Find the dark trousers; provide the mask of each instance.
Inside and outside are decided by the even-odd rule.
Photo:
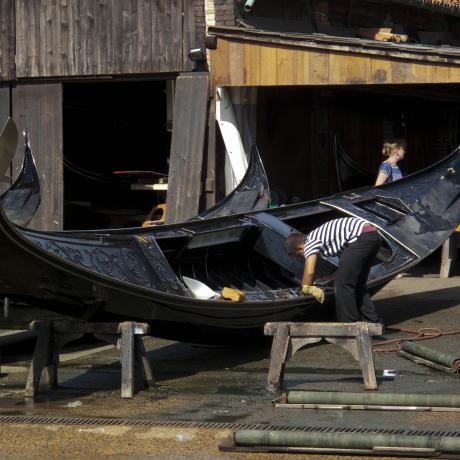
[[[361,321],[378,322],[380,319],[377,314],[373,303],[367,290],[366,285],[367,279],[374,259],[382,243],[382,239],[377,231],[362,234],[342,252],[339,263],[339,267],[335,277],[335,288],[336,314],[338,322],[352,322]]]

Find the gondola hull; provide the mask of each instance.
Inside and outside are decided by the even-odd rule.
[[[283,248],[284,239],[295,229],[305,232],[332,218],[353,215],[363,217],[378,227],[386,241],[385,250],[372,268],[368,282],[370,292],[376,292],[400,272],[406,270],[433,252],[451,233],[460,219],[460,154],[457,150],[447,158],[428,169],[388,185],[334,196],[326,199],[268,210],[150,228],[78,232],[40,232],[14,227],[0,211],[0,294],[78,318],[104,320],[116,318],[146,321],[151,324],[153,335],[204,342],[224,340],[226,331],[232,336],[237,332],[261,334],[263,324],[268,321],[307,319],[311,308],[317,305],[312,297],[301,295],[297,289],[303,266],[302,259],[287,256]],[[194,298],[183,282],[183,276],[196,279],[206,284],[218,294],[223,287],[235,287],[244,291],[247,299],[243,302]],[[321,259],[319,266],[320,275],[330,275],[336,269],[337,259]],[[325,285],[327,300],[330,304],[334,299],[333,287]]]

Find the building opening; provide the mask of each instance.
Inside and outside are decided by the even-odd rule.
[[[64,173],[64,229],[90,229],[141,226],[153,208],[166,202],[169,149],[171,140],[168,96],[173,85],[165,81],[69,83],[63,86]]]

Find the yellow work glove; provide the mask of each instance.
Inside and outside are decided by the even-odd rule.
[[[316,286],[308,285],[302,285],[301,290],[302,293],[306,295],[310,295],[314,297],[318,302],[322,304],[324,302],[325,298],[325,294],[323,290]]]

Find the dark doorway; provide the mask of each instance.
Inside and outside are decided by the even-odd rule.
[[[166,191],[141,189],[147,185],[165,181],[168,170],[170,139],[167,123],[167,85],[165,81],[150,81],[146,82],[74,83],[64,85],[63,111],[64,125],[64,229],[127,227],[140,225],[153,206],[166,201]]]
[[[400,166],[406,175],[427,167],[444,157],[460,143],[460,100],[457,95],[460,87],[456,85],[441,85],[371,86],[348,87],[267,87],[258,89],[257,114],[257,140],[276,205],[319,198],[339,192],[334,149],[336,140],[349,157],[369,175],[370,179],[365,185],[373,185],[380,164],[384,159],[381,152],[384,139],[393,138],[405,138],[407,142],[407,154]]]

